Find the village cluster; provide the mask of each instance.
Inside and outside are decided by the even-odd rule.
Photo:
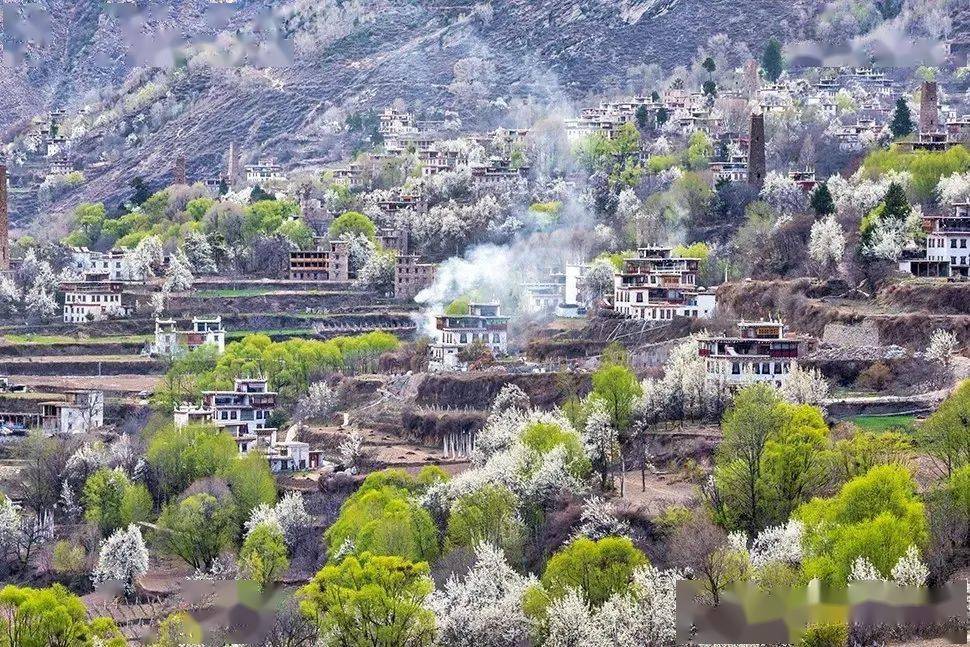
[[[55,585],[43,604],[71,606],[74,593],[85,597],[70,625],[88,641],[10,644],[118,645],[145,639],[172,646],[210,638],[241,643],[234,630],[262,631],[255,645],[673,646],[676,582],[691,577],[705,602],[717,605],[727,584],[744,581],[774,592],[820,580],[834,586],[871,578],[906,585],[944,584],[968,565],[970,341],[970,100],[965,48],[953,42],[941,68],[782,67],[781,45],[772,40],[761,61],[747,60],[728,75],[708,56],[686,77],[515,127],[461,128],[472,115],[394,104],[345,116],[355,153],[342,160],[277,159],[251,141],[174,158],[162,184],[132,176],[122,198],[74,204],[62,231],[52,223],[13,232],[11,214],[42,195],[79,195],[111,162],[84,160],[79,115],[58,108],[29,123],[0,164],[0,574],[13,583]],[[245,592],[224,609],[186,594],[186,583],[206,585],[243,578],[280,593],[273,609],[243,613]],[[810,626],[804,645],[862,644],[858,627],[835,622]]]

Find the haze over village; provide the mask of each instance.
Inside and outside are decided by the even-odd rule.
[[[958,0],[841,0],[813,3],[623,0],[590,7],[564,0],[386,4],[378,0],[143,4],[49,1],[4,7],[0,184],[0,647],[156,645],[594,647],[691,644],[936,645],[967,634],[970,509],[970,7]]]

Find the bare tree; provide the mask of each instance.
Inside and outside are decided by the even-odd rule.
[[[671,560],[674,565],[681,568],[689,568],[696,579],[700,580],[713,605],[719,604],[721,591],[739,575],[740,563],[737,555],[731,550],[726,533],[703,514],[695,514],[692,518],[677,529],[670,546]]]

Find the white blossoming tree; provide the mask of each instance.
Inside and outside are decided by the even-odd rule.
[[[98,563],[93,573],[93,579],[96,584],[111,581],[120,582],[126,595],[130,596],[134,591],[135,579],[147,572],[149,564],[149,555],[140,531],[137,526],[131,525],[126,529],[119,529],[102,543]]]
[[[53,293],[49,291],[38,282],[33,285],[30,289],[26,291],[24,299],[24,310],[29,318],[43,321],[51,318],[57,313],[57,303]]]
[[[166,274],[166,278],[162,288],[166,292],[180,292],[189,290],[192,286],[194,279],[190,265],[184,253],[180,249],[172,256]]]
[[[356,468],[358,464],[365,455],[363,444],[364,436],[359,430],[354,429],[338,447],[338,452],[342,462],[346,468]]]
[[[609,645],[617,647],[629,645],[649,645],[657,647],[670,647],[676,643],[676,585],[678,580],[685,578],[686,574],[678,570],[661,570],[649,564],[634,570],[630,587],[625,591],[613,595],[596,611],[593,621],[600,635]]]
[[[0,560],[6,561],[15,557],[19,549],[20,539],[22,535],[22,522],[19,508],[10,499],[5,497],[0,503]]]
[[[198,275],[209,274],[213,274],[217,271],[217,267],[213,257],[213,252],[208,240],[204,234],[197,232],[189,232],[185,237],[183,248],[185,255],[194,274]]]
[[[957,338],[953,333],[940,329],[936,329],[932,334],[928,345],[925,352],[925,357],[931,361],[940,363],[944,368],[948,369],[952,362],[952,358],[959,344]]]
[[[955,173],[947,177],[941,178],[936,188],[936,192],[939,204],[945,208],[949,205],[970,200],[970,171],[962,173]]]
[[[297,417],[301,420],[323,419],[335,412],[337,405],[337,396],[333,389],[325,382],[319,381],[310,385],[306,395],[302,396],[297,405]]]
[[[374,290],[382,294],[388,294],[394,291],[394,277],[396,261],[396,256],[392,251],[378,250],[369,256],[357,274],[357,284]]]
[[[312,518],[306,510],[302,495],[297,492],[291,492],[286,494],[272,507],[262,503],[252,510],[249,520],[245,524],[247,535],[259,524],[266,523],[279,527],[283,535],[287,545],[290,549],[299,544],[306,535],[313,522]]]
[[[583,297],[587,304],[591,303],[608,293],[612,290],[614,283],[615,268],[609,260],[605,259],[599,259],[592,262],[582,279],[582,289]]]
[[[528,642],[532,623],[523,611],[522,602],[525,591],[536,583],[534,576],[525,577],[519,574],[508,564],[501,549],[483,542],[475,548],[476,562],[463,579],[452,575],[443,588],[434,591],[427,604],[435,613],[439,633],[438,644],[450,647],[514,647]]]
[[[610,414],[602,407],[595,407],[588,416],[583,434],[583,438],[587,453],[592,461],[594,469],[599,473],[601,487],[605,488],[610,480],[613,465],[618,460],[620,448],[618,431],[611,423]]]
[[[925,585],[929,574],[929,569],[921,559],[919,552],[916,546],[911,545],[903,556],[896,563],[891,572],[891,577],[893,581],[902,586],[912,586],[916,587]]]
[[[572,589],[549,605],[547,612],[546,627],[547,636],[544,643],[545,647],[606,647],[608,643],[595,623],[593,613],[580,591]]]
[[[779,390],[779,394],[787,401],[796,404],[803,404],[820,405],[828,395],[829,385],[818,369],[803,369],[796,364],[792,368],[785,381]]]
[[[491,415],[501,414],[507,410],[512,409],[523,411],[528,411],[531,405],[529,397],[520,387],[513,383],[508,383],[503,385],[498,394],[493,401],[490,412]]]
[[[807,208],[807,197],[804,191],[786,174],[772,171],[765,176],[764,184],[759,197],[781,215],[788,215],[804,212]]]
[[[846,243],[844,234],[840,225],[832,214],[813,223],[810,234],[809,245],[809,256],[818,266],[820,272],[830,271],[841,263],[844,256]]]
[[[134,249],[125,255],[125,259],[134,275],[146,278],[156,276],[159,269],[162,265],[164,258],[164,250],[159,236],[150,235],[142,239]]]
[[[574,536],[584,536],[594,540],[598,540],[608,536],[625,536],[630,534],[631,529],[628,523],[618,518],[615,513],[615,508],[612,502],[600,497],[591,496],[584,504],[580,519],[580,523]]]

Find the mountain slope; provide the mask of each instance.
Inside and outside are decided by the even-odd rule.
[[[243,2],[217,21],[201,1],[174,1],[169,8],[147,5],[141,14],[108,13],[97,2],[40,2],[51,13],[53,39],[25,50],[23,65],[12,69],[5,59],[0,102],[10,132],[21,131],[25,117],[58,106],[85,113],[68,120],[72,157],[86,167],[87,183],[47,205],[25,194],[14,207],[14,220],[25,226],[38,211],[57,214],[86,199],[115,203],[125,195],[130,178],[141,174],[155,187],[170,180],[172,161],[180,150],[187,154],[191,178],[217,176],[230,141],[237,141],[247,161],[264,152],[282,160],[337,159],[354,144],[340,126],[347,114],[384,106],[399,98],[418,111],[456,110],[466,125],[492,126],[504,113],[493,102],[531,96],[538,106],[569,110],[573,101],[622,87],[631,66],[656,62],[668,68],[690,63],[700,45],[720,31],[757,52],[770,35],[788,36],[813,4],[805,0],[738,3],[721,0],[496,0],[488,4],[461,0],[291,2],[271,11],[267,2]],[[188,59],[174,66],[150,67],[152,43],[171,46],[170,54]],[[266,66],[280,46],[292,52],[292,64]]]

